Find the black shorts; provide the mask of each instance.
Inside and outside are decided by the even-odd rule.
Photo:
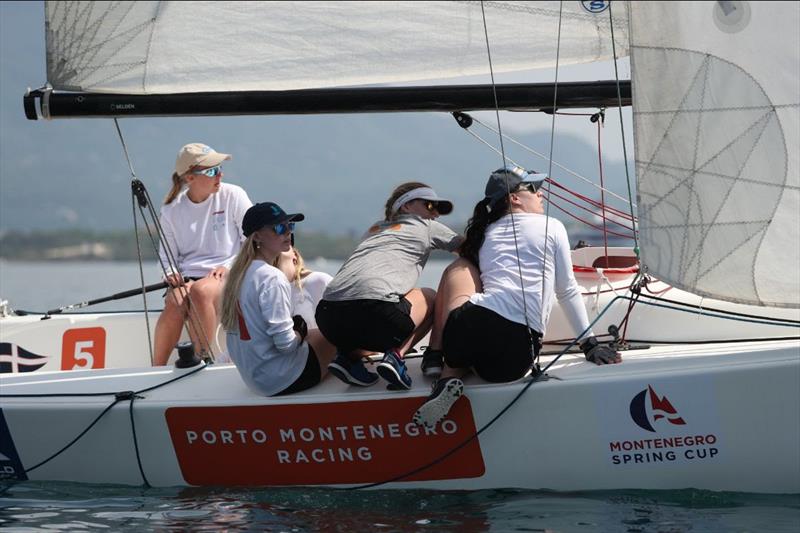
[[[306,390],[320,383],[322,378],[321,370],[319,361],[310,343],[308,346],[309,349],[306,364],[300,376],[289,386],[285,389],[273,395],[275,396],[286,395]]]
[[[410,316],[411,303],[403,296],[398,303],[375,300],[328,301],[323,299],[318,304],[315,315],[319,331],[343,354],[349,354],[358,349],[382,352],[402,345],[415,330],[415,325]]]
[[[450,312],[443,333],[443,344],[444,358],[447,365],[453,368],[473,368],[477,375],[488,382],[508,382],[522,378],[531,367],[534,359],[530,349],[532,340],[534,353],[538,355],[540,344],[541,334],[534,330],[530,330],[524,325],[511,321],[488,309],[468,302]]]

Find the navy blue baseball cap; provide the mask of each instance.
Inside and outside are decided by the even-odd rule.
[[[264,202],[255,204],[248,209],[243,217],[242,230],[245,237],[249,236],[256,231],[268,225],[273,225],[285,222],[294,222],[304,220],[304,215],[300,213],[288,214],[278,205],[272,202]]]

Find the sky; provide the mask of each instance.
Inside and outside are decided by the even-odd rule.
[[[393,114],[248,117],[136,118],[119,121],[135,171],[157,203],[165,195],[177,150],[187,142],[204,142],[235,157],[225,167],[225,179],[243,186],[254,201],[276,201],[290,210],[303,210],[307,216],[306,227],[313,230],[357,234],[381,215],[384,201],[395,185],[411,179],[426,182],[457,204],[450,223],[465,221],[481,194],[488,173],[501,164],[500,156],[465,134],[446,113],[397,113]],[[27,87],[37,88],[46,82],[43,2],[0,2],[0,230],[82,228],[105,230],[132,228],[129,167],[111,119],[72,119],[48,121],[26,121],[21,99]],[[585,117],[557,117],[553,159],[597,182],[597,130]],[[552,116],[536,113],[505,113],[501,113],[502,130],[542,153],[548,154]],[[617,109],[608,109],[602,144],[605,167],[623,179],[614,190],[625,195],[621,136]],[[584,67],[562,67],[559,72],[560,81],[614,79],[612,62]],[[506,142],[510,157],[527,168],[547,170],[549,162]],[[501,81],[554,81],[553,69],[510,75]],[[633,159],[629,108],[623,110],[629,159]],[[495,113],[481,112],[473,115],[495,126]],[[497,134],[477,129],[493,146],[498,146]],[[620,63],[620,78],[630,78],[626,60]],[[558,169],[552,175],[568,182],[574,179]],[[593,190],[578,182],[570,184],[582,192]]]

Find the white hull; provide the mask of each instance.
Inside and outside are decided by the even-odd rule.
[[[430,380],[420,375],[418,356],[408,358],[415,388],[408,392],[388,392],[381,384],[367,390],[348,387],[332,378],[307,392],[282,398],[264,398],[249,391],[232,365],[212,365],[175,382],[138,394],[133,404],[133,427],[129,399],[120,400],[81,439],[58,455],[114,401],[114,392],[146,390],[193,371],[151,367],[142,313],[57,315],[45,321],[36,316],[1,318],[3,344],[51,356],[35,373],[21,367],[0,377],[0,476],[23,479],[164,486],[209,485],[315,485],[348,486],[385,482],[416,470],[416,474],[381,485],[399,488],[472,489],[507,487],[562,490],[694,488],[769,493],[799,493],[800,485],[800,310],[759,308],[706,300],[652,281],[631,314],[626,338],[653,345],[623,352],[624,364],[599,367],[585,362],[582,355],[564,355],[548,372],[550,379],[534,383],[505,414],[456,453],[444,456],[486,426],[531,382],[491,385],[470,376],[466,381],[466,393],[437,434],[427,434],[411,423],[413,413],[430,391]],[[629,289],[636,269],[598,270],[579,266],[575,271],[591,318],[601,315],[594,329],[599,335],[621,320],[628,308]],[[547,351],[562,350],[557,343],[573,336],[559,308],[551,315]],[[591,265],[599,248],[574,251],[577,265]],[[704,311],[648,298],[648,289],[656,296],[703,307]],[[12,397],[16,395],[82,394],[106,392],[101,396]]]
[[[717,345],[669,346],[626,352],[624,365],[598,367],[568,354],[549,370],[550,379],[533,384],[505,414],[462,450],[408,479],[384,485],[391,488],[465,489],[508,487],[563,490],[693,488],[766,493],[799,493],[800,484],[800,341],[774,341]],[[467,378],[466,391],[437,435],[426,435],[410,423],[413,412],[429,391],[429,380],[419,375],[417,359],[409,361],[415,386],[410,392],[388,392],[379,386],[366,390],[347,387],[331,377],[311,391],[282,398],[265,398],[248,391],[231,365],[209,366],[186,378],[142,394],[133,403],[133,418],[143,474],[153,486],[214,485],[303,485],[348,486],[386,481],[435,461],[485,426],[527,385],[527,381],[495,386]],[[12,394],[138,391],[162,383],[192,370],[151,369],[104,370],[8,375],[2,378],[2,411],[5,427],[0,422],[0,450],[7,458],[0,471],[28,479],[142,485],[127,399],[120,402],[69,449],[36,469],[22,474],[72,441],[113,401],[113,396],[89,397],[11,398]]]

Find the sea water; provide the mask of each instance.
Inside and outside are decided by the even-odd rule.
[[[690,489],[675,491],[609,491],[564,493],[506,490],[460,491],[390,490],[349,491],[326,489],[195,489],[127,487],[46,482],[0,483],[0,529],[11,532],[48,531],[205,531],[432,531],[513,531],[582,532],[605,531],[642,532],[800,532],[800,495],[765,495],[713,492]],[[41,263],[0,261],[0,299],[7,299],[12,308],[41,311],[107,296],[140,286],[140,272],[137,263],[80,262],[74,263]],[[119,310],[142,309],[141,296],[85,308],[89,310]],[[435,287],[447,261],[429,261],[419,285]],[[342,262],[319,259],[309,261],[310,268],[335,274]],[[145,284],[157,283],[161,277],[155,263],[143,266]],[[149,294],[148,307],[161,308],[163,290]],[[547,461],[548,450],[534,451],[541,461]]]

